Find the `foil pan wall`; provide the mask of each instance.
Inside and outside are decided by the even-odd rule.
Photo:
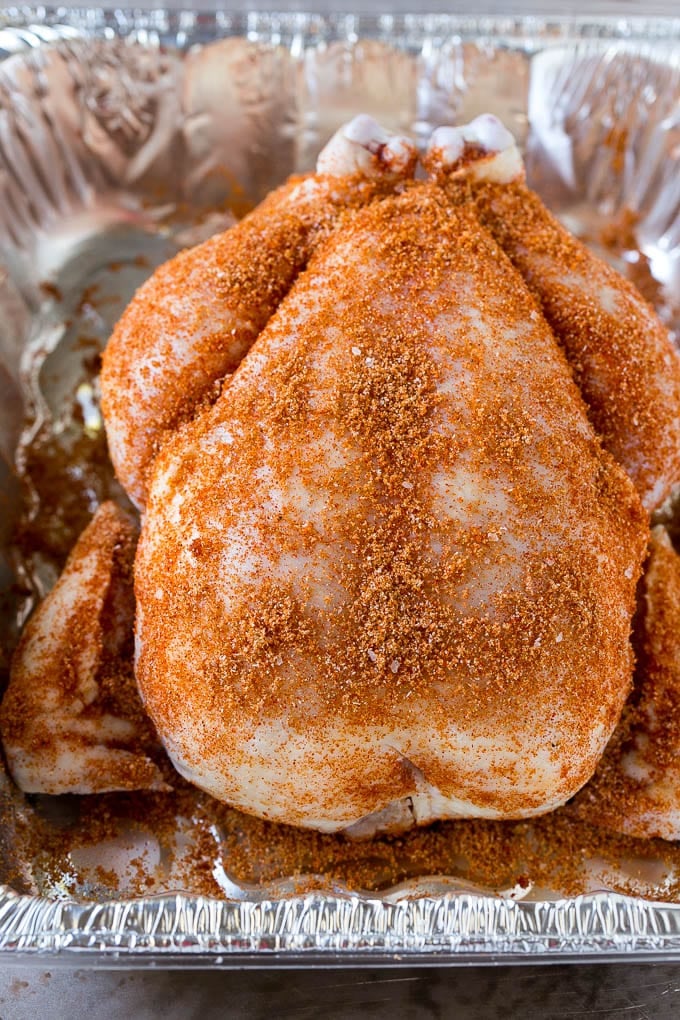
[[[290,173],[310,168],[319,149],[339,124],[361,109],[424,142],[434,127],[494,110],[521,139],[531,180],[566,223],[642,284],[673,332],[680,326],[680,22],[669,19],[594,19],[274,13],[9,8],[0,14],[0,533],[0,665],[5,665],[22,621],[55,579],[63,550],[51,546],[21,557],[12,543],[19,520],[41,515],[41,489],[26,482],[25,465],[40,429],[61,438],[101,433],[95,383],[83,391],[79,330],[84,324],[100,347],[129,296],[155,263],[228,223]],[[0,789],[4,877],[14,876],[0,897],[0,946],[8,959],[48,952],[63,960],[143,963],[161,959],[187,964],[260,965],[312,959],[329,963],[414,960],[557,959],[680,956],[680,906],[661,903],[664,888],[645,887],[649,900],[600,891],[570,900],[536,892],[532,901],[514,902],[441,876],[408,881],[379,896],[352,895],[343,888],[297,896],[294,880],[257,889],[224,880],[222,900],[180,893],[168,874],[154,886],[160,895],[119,900],[94,885],[81,885],[76,899],[42,879],[20,845],[18,830],[31,810],[3,775]],[[72,475],[83,523],[108,493]],[[48,509],[52,517],[71,513],[70,502]],[[78,395],[80,415],[72,416],[73,394]],[[98,302],[84,299],[96,286]]]

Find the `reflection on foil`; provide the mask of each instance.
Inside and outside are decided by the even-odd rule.
[[[680,329],[680,75],[676,42],[651,23],[616,39],[617,27],[435,16],[175,15],[160,11],[45,13],[42,26],[0,27],[0,249],[6,271],[0,279],[0,644],[2,669],[28,611],[52,585],[76,536],[102,500],[123,498],[106,458],[96,382],[98,356],[122,308],[153,268],[179,249],[227,226],[289,174],[306,170],[333,131],[359,109],[425,142],[434,127],[494,110],[525,145],[531,181],[572,230],[599,248],[642,287],[672,328]],[[552,902],[559,891],[513,873],[467,877],[455,847],[449,852],[450,878],[429,877],[425,866],[403,865],[390,890],[390,867],[375,854],[374,875],[383,867],[383,899],[342,898],[348,887],[338,875],[318,879],[325,893],[280,902],[300,891],[299,874],[314,875],[315,843],[300,841],[288,872],[262,837],[226,809],[217,822],[203,802],[180,790],[173,824],[157,835],[151,799],[146,813],[123,799],[109,798],[109,824],[95,845],[74,836],[89,806],[46,797],[27,802],[1,777],[5,878],[18,890],[96,900],[182,888],[197,862],[211,877],[206,891],[233,903],[175,898],[56,910],[47,900],[7,900],[0,942],[17,948],[80,946],[242,951],[368,948],[406,951],[553,952],[680,948],[679,912],[605,895],[575,905]],[[625,879],[637,894],[664,898],[678,878],[651,850],[611,874],[611,866],[592,859],[585,870],[583,890],[610,888]],[[59,862],[16,852],[37,823],[64,838]],[[494,892],[501,900],[466,894]]]

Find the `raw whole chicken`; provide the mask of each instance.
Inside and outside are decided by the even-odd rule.
[[[664,329],[636,291],[567,234],[526,187],[515,141],[493,117],[435,133],[424,161],[428,179],[416,180],[414,146],[361,116],[339,131],[320,158],[316,174],[289,182],[233,229],[168,262],[141,288],[118,325],[105,354],[101,388],[111,453],[119,477],[143,514],[135,565],[136,677],[143,701],[178,772],[216,797],[263,818],[359,836],[447,817],[521,818],[549,811],[571,798],[590,778],[622,712],[634,669],[629,633],[649,532],[649,517],[680,480],[680,362]]]

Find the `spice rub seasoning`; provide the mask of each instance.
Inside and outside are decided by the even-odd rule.
[[[657,526],[651,532],[649,557],[641,587],[636,639],[637,663],[635,688],[618,727],[599,765],[594,778],[575,800],[573,809],[579,817],[639,837],[661,837],[672,840],[680,838],[680,652],[680,559],[663,527]]]
[[[384,892],[404,882],[424,880],[427,888],[438,882],[518,898],[551,895],[573,896],[600,889],[680,903],[680,847],[662,840],[625,837],[584,822],[563,809],[536,819],[513,822],[466,820],[442,822],[394,836],[385,836],[363,841],[266,822],[223,805],[173,775],[174,793],[105,794],[76,800],[68,805],[76,810],[69,822],[58,822],[38,803],[15,848],[31,865],[34,887],[44,894],[74,896],[85,899],[162,893],[181,889],[189,894],[223,897],[255,890],[277,897],[314,890]],[[118,855],[105,870],[99,862],[112,846],[119,846]]]
[[[137,535],[135,523],[113,503],[103,503],[76,544],[53,591],[30,618],[14,655],[9,686],[3,699],[0,720],[4,750],[12,776],[23,791],[54,794],[104,792],[113,789],[163,788],[162,776],[147,752],[158,749],[154,730],[140,703],[132,666],[132,624],[134,617],[132,563]]]

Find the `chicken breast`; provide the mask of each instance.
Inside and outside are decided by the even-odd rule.
[[[648,512],[658,509],[680,484],[680,357],[663,324],[637,290],[564,228],[525,184],[523,167],[512,135],[492,116],[484,115],[466,127],[434,131],[425,161],[430,173],[455,203],[473,207],[480,219],[508,255],[534,295],[565,354],[588,409],[589,417],[605,446],[631,477]]]
[[[416,148],[410,140],[384,132],[372,119],[361,115],[340,130],[320,155],[318,174],[289,180],[236,226],[179,255],[159,268],[140,290],[120,320],[104,352],[101,386],[109,449],[116,472],[132,501],[141,509],[146,499],[146,472],[166,434],[194,415],[197,407],[213,401],[219,393],[219,383],[236,368],[308,260],[316,239],[333,225],[344,209],[364,205],[414,175]]]

